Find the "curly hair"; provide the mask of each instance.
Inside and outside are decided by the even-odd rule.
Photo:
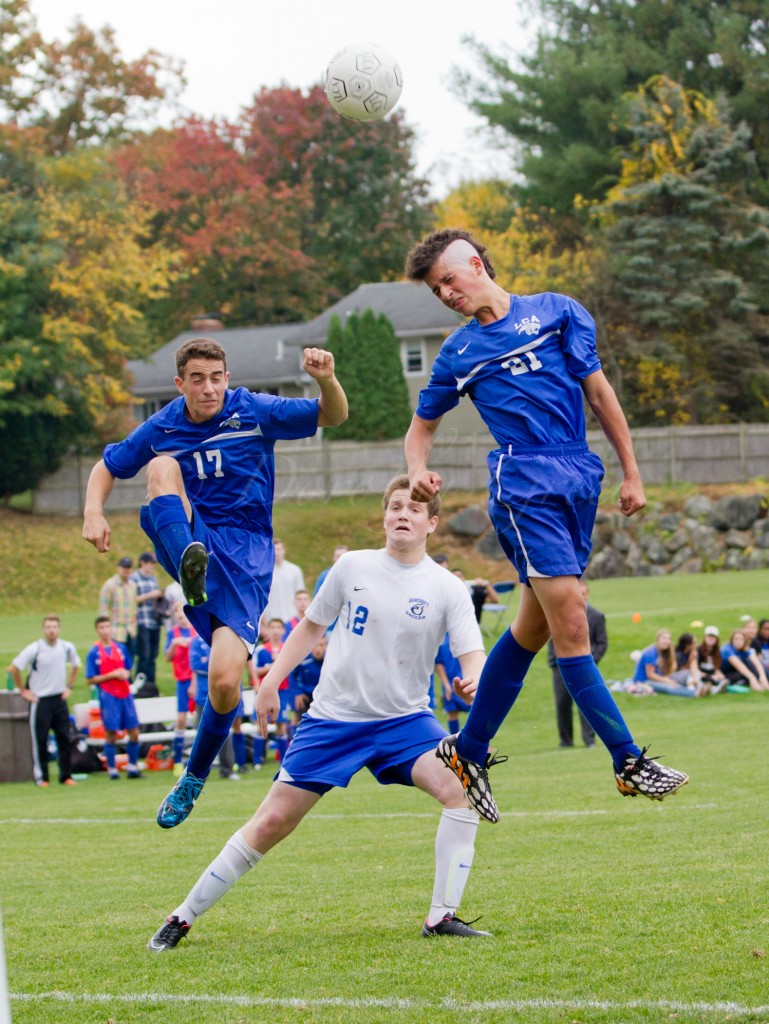
[[[435,262],[453,241],[462,240],[467,242],[474,248],[481,260],[490,278],[494,280],[496,273],[485,246],[474,238],[469,232],[459,229],[443,229],[430,235],[421,242],[412,247],[406,258],[405,267],[405,274],[408,280],[418,282],[423,280]]]

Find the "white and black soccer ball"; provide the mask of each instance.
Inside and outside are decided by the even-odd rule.
[[[403,81],[401,69],[395,58],[383,47],[370,43],[359,43],[345,46],[333,56],[326,69],[324,77],[324,91],[331,105],[343,117],[359,121],[372,121],[381,119],[395,106],[401,94]]]

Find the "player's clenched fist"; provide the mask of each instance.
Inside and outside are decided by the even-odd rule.
[[[303,368],[308,374],[316,379],[323,377],[331,377],[334,373],[334,358],[332,353],[323,349],[313,348],[305,348]]]

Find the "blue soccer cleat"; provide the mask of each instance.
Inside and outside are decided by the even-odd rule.
[[[183,822],[191,812],[206,780],[199,779],[185,770],[171,791],[161,804],[157,816],[157,823],[162,828],[170,829]]]

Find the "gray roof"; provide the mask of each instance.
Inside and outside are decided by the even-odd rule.
[[[173,381],[175,374],[175,351],[186,341],[200,336],[212,337],[221,344],[227,355],[227,367],[231,375],[232,386],[245,386],[251,389],[262,389],[283,384],[298,384],[305,379],[297,349],[287,343],[296,328],[296,323],[242,328],[227,328],[214,331],[184,331],[144,360],[129,360],[126,368],[134,377],[134,393],[142,397],[160,396],[176,393]],[[286,341],[285,348],[278,343]]]
[[[330,320],[336,314],[344,325],[346,315],[371,309],[375,315],[384,313],[392,323],[396,334],[400,338],[430,335],[444,336],[464,322],[464,318],[446,307],[435,297],[426,285],[407,282],[388,282],[363,284],[313,319],[296,327],[287,341],[291,344],[312,345],[325,344]]]

